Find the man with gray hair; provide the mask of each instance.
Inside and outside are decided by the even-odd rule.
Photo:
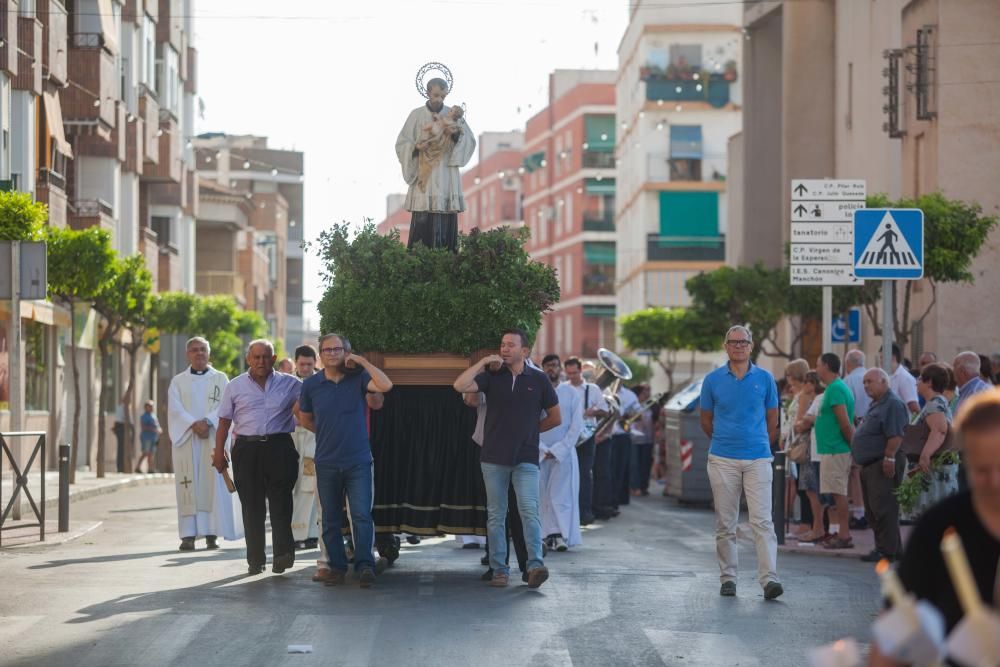
[[[236,486],[242,505],[247,548],[248,574],[255,575],[263,572],[266,563],[265,542],[265,517],[269,509],[272,531],[273,572],[279,574],[292,567],[295,559],[294,540],[291,525],[293,506],[293,489],[298,476],[298,457],[291,434],[295,429],[293,408],[299,396],[301,382],[297,377],[273,370],[276,359],[273,343],[258,338],[248,345],[246,360],[249,370],[233,379],[225,388],[221,399],[213,465],[221,472],[229,466],[223,449],[231,427],[236,437],[232,452]]]
[[[228,383],[227,375],[209,366],[210,344],[204,337],[193,337],[186,342],[186,353],[189,367],[171,379],[168,391],[168,416],[167,423],[170,440],[178,507],[178,526],[181,539],[180,551],[195,550],[195,539],[205,537],[207,549],[217,549],[219,535],[230,541],[242,538],[242,530],[237,529],[234,519],[237,509],[221,474],[212,468],[212,451],[215,432],[219,422],[218,412],[222,395]]]
[[[745,326],[732,326],[726,334],[723,345],[730,361],[705,376],[701,391],[701,427],[711,441],[708,459],[708,473],[713,495],[716,518],[716,545],[721,575],[721,596],[735,596],[738,562],[736,535],[741,495],[746,495],[758,562],[758,579],[767,600],[776,598],[784,592],[776,572],[777,541],[772,520],[772,462],[771,445],[778,440],[778,391],[773,375],[751,363],[752,336]]]
[[[855,463],[861,467],[861,480],[866,512],[872,522],[875,540],[875,549],[861,559],[866,562],[877,562],[883,558],[892,561],[901,555],[902,545],[899,528],[899,507],[894,492],[903,479],[906,467],[906,457],[899,450],[905,428],[909,422],[908,406],[890,389],[890,377],[882,368],[872,368],[863,377],[865,389],[872,402],[864,419],[856,430],[851,442],[851,452]]]
[[[858,424],[866,413],[871,401],[864,388],[863,379],[866,372],[865,364],[866,360],[865,354],[860,349],[852,349],[844,356],[844,383],[850,388],[855,400],[855,419]]]
[[[953,414],[959,414],[962,407],[968,400],[973,395],[991,388],[990,384],[981,378],[981,361],[979,355],[972,351],[965,351],[958,354],[953,361],[953,371],[959,390],[959,397]]]

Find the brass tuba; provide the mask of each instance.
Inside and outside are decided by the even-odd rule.
[[[617,355],[605,348],[599,348],[597,358],[604,370],[594,382],[601,390],[609,409],[609,414],[596,423],[585,423],[584,428],[578,439],[577,446],[581,445],[592,437],[610,429],[615,422],[621,417],[620,413],[621,407],[617,394],[622,381],[632,379],[632,373],[627,364]]]

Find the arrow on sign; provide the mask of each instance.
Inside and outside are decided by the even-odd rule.
[[[808,190],[804,185],[800,183],[795,189],[796,195],[797,193],[800,197],[801,196],[807,192],[808,192]]]
[[[804,215],[807,211],[807,209],[801,204],[799,204],[794,210],[795,214],[800,216]]]

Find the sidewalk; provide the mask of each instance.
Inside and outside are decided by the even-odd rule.
[[[107,473],[104,478],[98,479],[95,472],[77,471],[76,483],[69,485],[70,503],[106,493],[110,493],[124,488],[144,485],[173,483],[174,475],[170,473],[137,474],[133,473]],[[47,520],[57,520],[59,493],[57,471],[46,471],[45,476],[45,511]],[[9,501],[14,489],[13,481],[8,468],[5,468],[3,477],[0,481],[0,513],[4,509]],[[36,504],[41,504],[41,487],[39,473],[29,473],[28,489]],[[31,507],[22,489],[19,499],[21,507],[21,516],[23,520],[36,521]]]
[[[871,529],[851,530],[853,548],[847,549],[826,549],[820,544],[800,542],[790,534],[786,535],[785,544],[778,547],[779,552],[805,554],[821,556],[857,559],[871,552],[874,548],[874,535]],[[740,523],[737,529],[738,538],[752,546],[753,542],[752,527],[747,523]],[[903,543],[905,544],[912,526],[905,525],[900,527]],[[792,525],[793,530],[798,525]]]

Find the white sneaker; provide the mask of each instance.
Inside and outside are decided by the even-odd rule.
[[[558,536],[554,538],[554,542],[555,550],[559,552],[566,552],[569,548],[562,536]]]

